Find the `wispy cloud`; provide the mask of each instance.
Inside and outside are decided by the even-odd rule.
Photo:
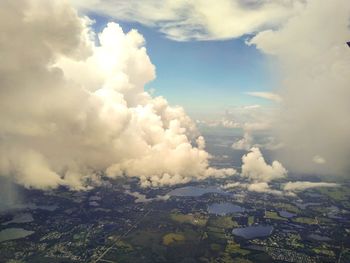
[[[138,22],[144,25],[155,28],[164,33],[167,37],[178,41],[223,39],[234,38],[238,37],[268,28],[278,26],[299,10],[303,4],[303,0],[281,1],[274,1],[266,0],[256,1],[228,0],[222,0],[218,3],[214,1],[196,0],[182,0],[178,1],[168,0],[161,1],[153,0],[117,0],[113,1],[107,0],[71,0],[79,9],[106,15],[120,20]]]
[[[269,92],[247,92],[245,93],[251,96],[262,98],[276,102],[280,102],[282,101],[282,97],[279,95],[275,93]]]
[[[299,181],[295,182],[289,182],[284,185],[283,190],[288,191],[301,191],[312,188],[332,187],[339,187],[339,184],[334,183],[320,182],[312,182],[302,181]]]

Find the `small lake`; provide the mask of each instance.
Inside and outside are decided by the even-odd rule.
[[[273,227],[268,225],[262,226],[264,225],[260,225],[256,226],[252,226],[241,228],[236,228],[232,230],[232,232],[234,235],[242,237],[246,239],[250,239],[262,237],[266,237],[270,235],[271,235],[272,231],[273,231]]]
[[[56,210],[58,207],[58,205],[37,205],[39,206],[35,206],[34,209],[39,209],[44,210],[51,211],[51,212]]]
[[[7,225],[13,223],[28,223],[33,221],[34,220],[32,216],[32,214],[28,213],[24,213],[22,214],[18,214],[13,217],[13,219],[2,224],[3,225]]]
[[[317,206],[322,204],[320,203],[312,202],[302,203],[294,202],[294,203],[297,207],[301,209],[305,209],[309,206]]]
[[[331,241],[331,237],[330,239],[329,237],[316,234],[310,234],[308,237],[315,240],[320,241]]]
[[[27,209],[32,210],[41,209],[39,210],[53,211],[57,209],[58,207],[59,206],[54,204],[52,205],[37,205],[33,203],[28,203],[24,204],[18,204],[10,205],[12,206],[5,209],[7,211],[25,210]],[[0,211],[1,213],[1,208]]]
[[[34,231],[29,231],[22,228],[8,228],[1,231],[0,232],[0,242],[18,239],[26,237],[34,233]]]
[[[172,196],[187,197],[196,197],[201,196],[208,193],[214,193],[223,194],[223,195],[227,194],[226,192],[216,187],[207,187],[205,188],[193,186],[187,186],[185,187],[177,188],[169,192],[168,195]]]
[[[291,213],[287,211],[280,211],[278,212],[281,217],[288,218],[292,218],[296,216],[296,215],[295,213]]]
[[[225,202],[227,203],[216,203],[212,204],[208,207],[208,211],[210,214],[223,215],[234,213],[237,213],[244,212],[244,208],[240,207],[240,206],[229,203]]]

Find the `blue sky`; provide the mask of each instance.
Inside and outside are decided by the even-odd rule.
[[[156,68],[157,78],[152,82],[146,85],[146,89],[155,89],[154,95],[163,95],[172,105],[180,105],[184,107],[189,115],[195,118],[200,118],[204,116],[221,114],[227,109],[237,106],[255,104],[269,104],[267,100],[250,96],[244,93],[251,91],[270,91],[276,88],[276,82],[269,59],[254,47],[246,45],[245,40],[250,36],[244,36],[237,39],[209,41],[193,41],[181,42],[168,39],[159,31],[134,23],[122,22],[90,13],[89,17],[96,21],[93,27],[96,32],[100,32],[109,21],[119,22],[125,32],[133,28],[137,29],[144,37],[146,41],[147,52]]]

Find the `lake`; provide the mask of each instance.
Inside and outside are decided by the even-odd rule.
[[[316,234],[310,234],[308,237],[315,240],[320,241],[331,241],[331,237],[330,239],[329,237]]]
[[[28,213],[24,213],[22,214],[18,214],[13,217],[13,219],[2,224],[3,225],[7,225],[13,223],[28,223],[33,221],[33,219],[32,214]]]
[[[272,231],[273,231],[273,227],[268,225],[260,225],[256,226],[252,226],[241,228],[236,228],[232,230],[232,232],[234,235],[242,237],[246,239],[250,239],[262,237],[266,237],[270,235],[271,235]]]
[[[280,211],[278,212],[281,217],[288,218],[292,218],[296,216],[296,215],[295,213],[291,213],[287,211]]]
[[[294,203],[297,207],[301,209],[305,209],[309,206],[316,206],[321,205],[321,203],[311,202],[304,203],[294,202]]]
[[[229,203],[225,202],[227,203],[216,203],[212,204],[208,207],[208,211],[210,214],[223,215],[234,213],[237,213],[244,212],[244,208],[240,207],[240,206]]]
[[[205,188],[193,186],[187,186],[185,187],[177,188],[169,192],[168,195],[172,196],[187,197],[196,197],[201,196],[208,193],[214,193],[223,194],[223,195],[227,194],[226,192],[216,187],[211,186]]]
[[[34,233],[34,231],[29,231],[22,228],[8,228],[1,231],[0,232],[0,242],[17,239],[23,238],[28,236]]]

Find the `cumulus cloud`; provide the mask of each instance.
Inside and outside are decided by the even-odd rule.
[[[260,0],[242,1],[244,0],[222,0],[219,4],[213,1],[199,0],[182,0],[178,1],[166,0],[160,2],[155,0],[137,0],[131,2],[127,0],[118,0],[114,1],[106,0],[70,0],[80,9],[107,15],[121,20],[137,22],[147,26],[155,28],[164,33],[167,37],[179,41],[223,39],[237,37],[270,27],[278,25],[297,12],[303,5],[304,0],[284,0],[280,1]]]
[[[231,147],[236,150],[248,150],[252,147],[253,139],[249,132],[245,132],[243,138],[238,140],[237,141],[233,143]]]
[[[197,120],[197,123],[211,127],[237,128],[240,128],[247,132],[264,131],[269,130],[273,124],[276,116],[277,108],[268,106],[263,106],[255,104],[254,105],[250,105],[235,107],[225,111],[225,115],[221,116],[214,120]]]
[[[247,154],[242,157],[242,167],[241,176],[247,178],[252,181],[257,182],[269,182],[273,180],[283,178],[287,176],[287,171],[279,161],[273,161],[271,165],[267,164],[259,148],[253,147]]]
[[[289,182],[284,185],[283,190],[288,191],[301,191],[312,188],[331,187],[337,187],[340,185],[335,183],[319,182],[312,182],[302,181],[298,181],[296,182]]]
[[[230,128],[234,129],[237,128],[241,128],[241,124],[232,120],[226,118],[222,118],[219,120],[196,120],[197,124],[210,127],[217,127]]]
[[[194,124],[181,107],[171,107],[163,97],[153,97],[143,90],[144,85],[155,78],[155,68],[148,57],[142,36],[135,30],[125,33],[118,24],[109,23],[104,30],[96,35],[90,28],[91,21],[85,17],[80,17],[65,1],[25,0],[14,1],[6,0],[0,2],[0,56],[4,59],[0,61],[0,175],[10,177],[17,182],[25,186],[45,189],[65,185],[75,189],[82,189],[99,183],[101,176],[131,176],[140,178],[141,186],[157,186],[181,183],[202,179],[212,176],[223,177],[234,173],[234,169],[216,169],[208,166],[209,154],[204,150],[205,142],[203,138],[199,137]]]
[[[233,149],[240,150],[248,150],[253,147],[263,148],[271,150],[275,150],[282,147],[282,143],[278,141],[275,137],[269,134],[275,122],[276,116],[278,109],[273,106],[263,106],[254,104],[256,105],[249,105],[241,107],[235,107],[230,111],[226,112],[225,119],[227,123],[233,123],[236,125],[233,127],[240,127],[243,131],[243,136],[239,139],[234,142],[231,146]]]
[[[338,187],[340,184],[323,182],[310,182],[306,181],[288,182],[283,184],[277,189],[271,188],[270,182],[277,179],[287,178],[287,170],[277,161],[273,161],[271,165],[267,164],[259,148],[253,147],[250,152],[243,156],[242,159],[241,176],[248,180],[244,182],[236,182],[224,184],[221,188],[225,189],[242,188],[252,192],[264,193],[276,195],[292,196],[296,196],[295,192],[303,191],[310,188],[329,187]]]
[[[262,98],[276,102],[281,102],[282,100],[281,96],[275,93],[269,92],[247,92],[246,94],[250,95],[251,96]]]
[[[231,189],[236,188],[241,186],[241,183],[239,182],[235,182],[231,183],[228,183],[221,186],[221,188],[226,189]]]
[[[132,196],[136,198],[134,202],[137,203],[146,203],[154,201],[165,201],[169,199],[170,197],[170,195],[158,195],[155,197],[151,198],[147,198],[146,195],[142,194],[138,192],[133,192],[129,190],[125,190],[125,193]]]
[[[291,18],[282,26],[277,29],[271,29],[258,33],[250,42],[263,52],[276,58],[281,70],[283,82],[281,84],[282,88],[279,92],[284,98],[279,119],[274,126],[279,137],[284,143],[286,147],[278,154],[286,166],[296,172],[310,173],[347,175],[350,169],[348,158],[350,151],[350,144],[348,138],[350,131],[350,123],[348,115],[350,108],[349,100],[350,94],[349,86],[350,80],[349,70],[350,66],[350,55],[349,48],[345,42],[349,40],[350,30],[349,26],[350,16],[350,6],[348,0],[326,0],[321,2],[316,0],[308,0],[297,16]],[[318,155],[322,157],[323,161],[319,158],[313,158]]]

